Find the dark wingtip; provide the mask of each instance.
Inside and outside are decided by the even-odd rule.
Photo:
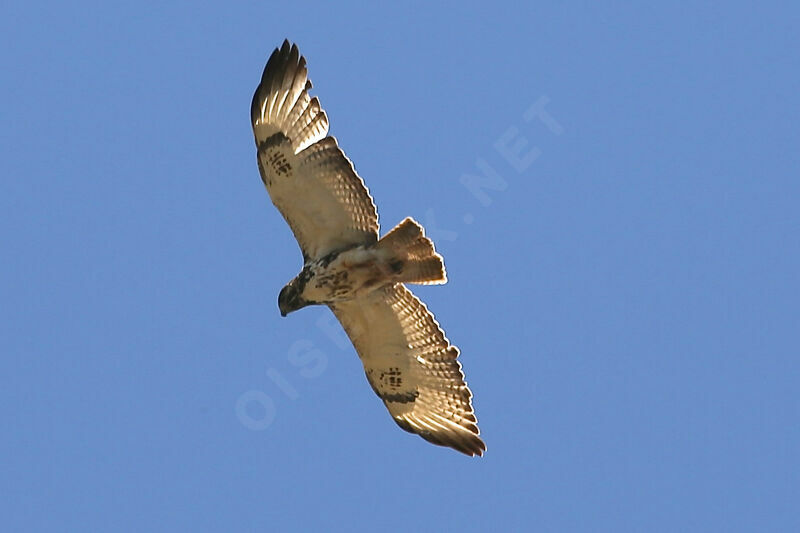
[[[410,424],[405,419],[392,417],[393,419],[400,428],[410,433],[418,435],[428,442],[436,445],[450,448],[471,457],[477,456],[482,457],[487,448],[486,445],[477,433],[455,435],[447,432],[439,433],[433,433],[429,431],[421,431]]]

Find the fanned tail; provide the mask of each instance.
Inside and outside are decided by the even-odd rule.
[[[396,273],[398,277],[397,281],[418,284],[446,284],[447,278],[442,256],[436,253],[433,243],[429,238],[425,236],[423,227],[409,216],[378,241],[378,247],[389,252],[392,258],[389,264]]]

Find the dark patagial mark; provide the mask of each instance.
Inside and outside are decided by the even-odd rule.
[[[319,259],[318,263],[322,268],[326,268],[345,250],[336,250]]]

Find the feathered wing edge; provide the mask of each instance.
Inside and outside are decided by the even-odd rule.
[[[437,321],[427,307],[401,283],[375,291],[368,297],[331,306],[357,350],[372,388],[383,401],[395,421],[402,429],[419,435],[431,443],[452,448],[467,455],[482,455],[487,448],[481,438],[471,401],[472,394],[467,384],[458,358],[459,349],[449,343]],[[389,385],[383,380],[388,368],[403,382],[402,388]]]
[[[334,137],[327,137],[328,119],[317,98],[308,95],[310,87],[305,58],[300,55],[298,48],[286,41],[270,55],[251,103],[251,119],[258,152],[258,163],[261,176],[273,202],[285,218],[298,241],[305,260],[318,258],[334,250],[361,243],[376,242],[378,233],[377,209],[368,190]]]
[[[372,301],[373,308],[394,322],[394,330],[410,354],[404,366],[409,372],[408,380],[416,384],[415,390],[403,399],[381,391],[370,377],[370,358],[382,356],[371,352],[373,347],[363,341],[374,316],[357,307],[364,303],[360,300],[332,307],[359,352],[371,383],[400,427],[421,436],[432,443],[451,447],[468,455],[481,455],[486,448],[481,439],[471,403],[472,394],[465,382],[456,347],[451,345],[426,306],[401,284],[383,289],[384,302]],[[295,155],[326,137],[328,130],[328,120],[316,97],[311,98],[308,93],[312,86],[307,77],[306,63],[296,46],[286,40],[269,58],[251,104],[251,118],[257,147],[261,150],[268,140],[274,143],[289,142]],[[350,163],[350,172],[342,173],[358,181],[369,200],[369,209],[365,209],[368,236],[377,235],[377,213],[372,217],[375,205]],[[297,237],[301,236],[291,218],[284,214]],[[336,163],[330,168],[341,168],[345,171],[347,166]],[[263,181],[268,182],[266,170],[261,168]],[[351,162],[338,150],[342,161]],[[352,190],[348,195],[361,192]],[[276,141],[271,138],[280,133]]]
[[[329,126],[327,115],[321,108],[318,98],[309,95],[312,84],[307,75],[306,59],[299,54],[299,48],[285,40],[280,48],[276,48],[271,55],[263,72],[261,81],[254,94],[251,105],[251,118],[257,145],[276,133],[281,132],[290,140],[295,154],[327,135]]]

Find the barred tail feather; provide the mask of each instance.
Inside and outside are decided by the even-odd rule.
[[[447,280],[443,259],[435,250],[433,243],[429,238],[425,236],[423,227],[409,216],[378,241],[378,247],[387,251],[393,259],[390,264],[397,272],[397,281],[409,283],[424,284],[445,284]]]

